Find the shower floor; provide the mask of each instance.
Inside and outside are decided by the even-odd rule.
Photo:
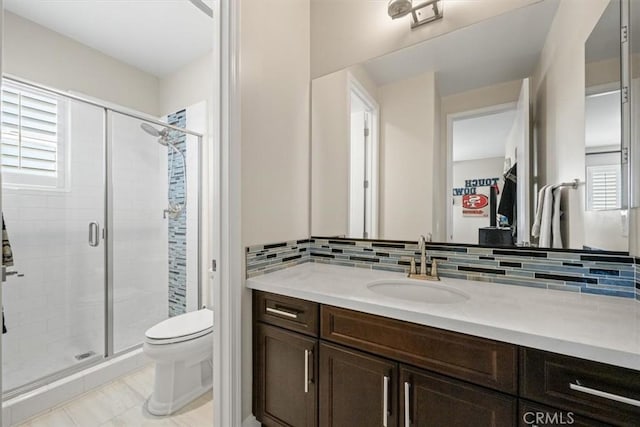
[[[25,355],[23,351],[21,358],[12,358],[12,341],[3,346],[3,358],[2,369],[3,391],[6,392],[16,388],[33,382],[42,378],[73,367],[79,364],[104,359],[104,338],[86,338],[77,339],[69,339],[56,343],[55,349],[36,349]],[[115,325],[116,333],[114,337],[115,353],[120,352],[142,343],[145,330],[167,317],[166,307],[161,310],[148,311],[143,318],[138,317],[143,313],[137,312],[135,322],[130,312],[128,316],[123,313],[123,322]],[[96,354],[78,360],[75,356],[84,355],[91,352]],[[92,346],[89,342],[98,343]],[[101,330],[100,335],[104,334]]]

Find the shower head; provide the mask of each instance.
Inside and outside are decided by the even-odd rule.
[[[159,143],[166,146],[168,145],[168,140],[167,138],[169,130],[166,128],[159,130],[155,128],[147,123],[141,123],[141,128],[148,134],[157,138]]]
[[[411,0],[390,0],[388,6],[388,12],[389,16],[393,19],[401,18],[401,17],[405,16],[411,12],[413,7]]]

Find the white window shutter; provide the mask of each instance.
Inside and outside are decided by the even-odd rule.
[[[2,105],[1,110],[2,120],[1,161],[5,171],[10,172],[45,176],[55,178],[58,174],[58,146],[59,142],[58,121],[58,100],[54,97],[10,85],[3,85],[2,92]]]

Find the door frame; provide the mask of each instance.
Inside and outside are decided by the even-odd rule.
[[[495,114],[511,110],[516,110],[517,106],[517,101],[511,102],[497,104],[469,110],[452,113],[446,115],[446,130],[447,134],[446,157],[446,187],[447,191],[446,198],[446,211],[445,232],[446,242],[452,243],[453,221],[453,129],[453,125],[454,121],[462,119],[470,119]]]
[[[217,160],[218,183],[212,183],[213,192],[219,195],[213,203],[214,207],[211,223],[214,231],[208,238],[213,238],[217,230],[219,238],[218,249],[213,245],[214,256],[218,257],[217,273],[219,282],[215,282],[212,290],[214,323],[213,334],[213,426],[242,426],[242,375],[251,375],[251,372],[242,373],[242,292],[244,288],[243,257],[241,227],[241,177],[239,56],[240,44],[240,2],[231,0],[221,0],[213,3],[214,23],[214,69],[213,142],[219,154]]]
[[[379,131],[380,108],[378,103],[357,78],[349,71],[347,73],[347,95],[348,115],[347,120],[349,133],[351,129],[351,96],[354,95],[360,99],[371,113],[370,138],[370,165],[371,165],[369,186],[370,190],[370,196],[371,214],[369,220],[369,225],[366,227],[369,231],[368,239],[374,239],[378,237],[379,230],[378,217],[378,212],[379,206],[378,202],[379,168]],[[349,160],[349,177],[351,177],[351,157]],[[351,195],[349,194],[348,206],[350,213],[351,199]],[[349,137],[349,145],[352,143]]]

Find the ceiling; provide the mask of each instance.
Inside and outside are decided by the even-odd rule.
[[[453,125],[453,151],[452,156],[454,162],[461,161],[500,157],[505,158],[506,142],[510,131],[515,121],[516,115],[516,109],[512,109],[501,112],[469,118],[454,120]]]
[[[525,78],[531,75],[536,65],[560,0],[545,0],[487,20],[372,60],[363,65],[377,84],[382,85],[405,79],[427,72],[436,71],[439,91],[442,97],[502,82]]]
[[[4,0],[5,9],[97,50],[105,54],[153,75],[163,77],[177,70],[213,49],[213,20],[187,0]],[[204,0],[207,5],[212,6],[213,0]]]
[[[607,7],[592,31],[585,44],[585,54],[587,63],[605,60],[617,57],[619,60],[620,54],[620,37],[619,32],[615,29],[620,27],[620,3],[612,1]]]

